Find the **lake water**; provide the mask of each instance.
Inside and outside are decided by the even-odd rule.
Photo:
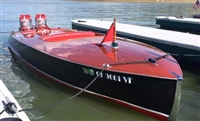
[[[54,0],[49,1],[49,0],[44,1],[38,0],[34,1],[30,0],[18,1],[12,0],[14,1],[0,0],[0,15],[1,21],[0,26],[1,32],[9,32],[18,30],[19,26],[19,15],[25,13],[32,15],[32,20],[34,25],[34,18],[36,13],[45,13],[47,17],[47,22],[50,27],[64,27],[71,28],[70,20],[82,18],[103,19],[112,21],[115,17],[118,22],[153,27],[158,27],[155,23],[155,16],[165,15],[178,16],[188,16],[194,13],[193,4],[187,3],[172,3],[174,4],[166,3],[127,3],[119,2],[121,3],[109,2],[89,2]],[[28,71],[13,62],[7,47],[7,41],[9,38],[9,34],[1,33],[0,50],[1,53],[0,58],[0,77],[15,97],[19,102],[23,109],[26,108],[39,107],[48,105],[59,102],[70,97],[77,93],[76,91],[51,82]],[[109,101],[84,93],[69,101],[51,108],[43,110],[35,110],[27,112],[29,118],[33,121],[79,121],[95,121],[99,120],[106,121],[154,121],[155,119]],[[190,67],[186,65],[181,65],[184,75],[184,79],[182,85],[182,91],[178,121],[200,121],[200,69],[194,67]],[[200,10],[197,9],[196,13]]]

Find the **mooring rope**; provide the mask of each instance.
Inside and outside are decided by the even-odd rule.
[[[36,108],[28,108],[20,110],[17,112],[27,111],[36,110],[40,110],[50,108],[64,103],[65,102],[66,102],[76,97],[86,90],[91,84],[93,84],[98,77],[98,74],[87,86],[74,95],[66,99],[64,99],[61,101],[57,103],[51,104],[49,105]],[[101,70],[101,73],[105,70],[107,69],[105,68]]]

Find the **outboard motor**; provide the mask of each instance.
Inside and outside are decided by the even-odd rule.
[[[29,14],[21,14],[19,18],[20,24],[20,28],[18,29],[22,31],[29,30],[30,30],[32,26],[32,22],[31,17]]]
[[[45,27],[47,25],[46,20],[46,15],[44,14],[36,14],[35,19],[35,27],[36,29],[40,27]]]
[[[35,24],[36,34],[40,36],[49,35],[51,33],[51,29],[47,26],[46,17],[46,15],[44,14],[36,14],[35,19]]]

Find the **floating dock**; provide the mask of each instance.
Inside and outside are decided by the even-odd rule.
[[[200,64],[200,36],[198,35],[180,32],[165,30],[147,27],[140,26],[121,23],[116,22],[116,26],[117,36],[122,37],[124,37],[130,39],[134,39],[134,40],[146,43],[161,49],[162,50],[169,53],[173,56],[179,61],[183,60],[188,62],[191,63],[196,62],[194,63]],[[72,28],[73,29],[94,31],[102,33],[106,33],[112,23],[112,21],[97,20],[89,19],[78,19],[76,20],[71,20]]]

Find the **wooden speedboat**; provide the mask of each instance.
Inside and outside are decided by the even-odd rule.
[[[0,121],[30,121],[28,117],[25,112],[21,111],[23,112],[17,112],[22,109],[20,105],[18,103],[14,97],[5,85],[1,79],[0,81],[0,102],[1,100],[0,105]]]
[[[38,73],[50,79],[70,87],[87,92],[123,105],[161,120],[165,120],[169,118],[175,119],[177,114],[180,100],[180,91],[182,76],[183,76],[182,71],[177,61],[171,56],[169,54],[149,45],[139,42],[116,37],[115,27],[116,29],[115,21],[111,26],[106,35],[101,34],[90,31],[82,31],[60,28],[49,28],[46,24],[46,16],[43,14],[37,14],[35,18],[36,27],[34,27],[30,24],[31,19],[30,15],[20,15],[20,26],[19,31],[12,33],[9,41],[9,49],[13,57],[14,58],[20,60],[24,65]],[[94,79],[96,80],[90,85],[87,85]]]

